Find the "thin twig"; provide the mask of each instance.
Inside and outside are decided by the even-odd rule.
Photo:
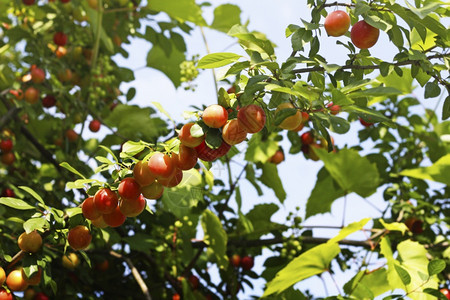
[[[150,295],[149,290],[142,277],[137,269],[129,258],[122,255],[114,251],[110,251],[110,255],[120,259],[123,259],[127,264],[131,271],[133,275],[133,276],[140,287],[145,297],[145,299],[150,300],[152,299]]]
[[[210,51],[208,43],[206,39],[206,37],[202,26],[200,26],[200,29],[202,37],[203,40],[206,48],[207,54],[210,54]],[[216,76],[215,71],[214,69],[211,69],[212,71],[214,82],[215,87],[216,95],[218,95],[218,87],[217,80]]]

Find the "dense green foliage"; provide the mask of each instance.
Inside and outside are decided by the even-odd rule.
[[[447,24],[450,8],[441,1],[421,0],[399,4],[392,0],[331,2],[307,0],[311,18],[298,24],[286,24],[286,37],[292,41],[292,54],[282,62],[276,55],[276,47],[262,32],[250,31],[240,19],[240,7],[229,4],[214,7],[214,19],[209,25],[202,15],[206,3],[200,5],[191,0],[104,0],[38,1],[31,5],[16,1],[0,1],[0,141],[12,141],[12,148],[1,144],[0,183],[0,265],[7,273],[20,265],[28,277],[43,268],[42,283],[32,288],[55,299],[171,299],[177,293],[184,299],[233,299],[249,295],[271,299],[317,299],[322,297],[294,287],[297,282],[325,273],[352,272],[353,278],[338,289],[342,292],[328,299],[373,299],[381,295],[387,299],[445,299],[439,290],[450,286],[449,218],[450,214],[450,133],[449,32]],[[146,208],[138,217],[130,217],[119,227],[98,228],[82,215],[81,203],[104,186],[116,191],[122,179],[133,175],[133,169],[138,161],[146,162],[156,150],[173,155],[181,150],[176,130],[189,121],[197,123],[190,132],[197,137],[206,133],[206,144],[215,149],[222,144],[222,130],[208,127],[201,118],[204,107],[186,113],[187,120],[174,120],[156,101],[152,107],[141,107],[131,103],[136,94],[135,88],[121,91],[121,84],[135,80],[133,70],[118,66],[112,57],[129,55],[122,45],[134,39],[144,40],[151,44],[147,57],[147,67],[162,71],[178,88],[192,89],[199,71],[220,68],[218,81],[231,89],[217,89],[217,103],[226,108],[230,119],[236,118],[238,110],[251,103],[262,107],[267,118],[263,129],[215,161],[199,161],[195,167],[183,172],[183,181],[175,187],[166,188],[158,200],[148,200]],[[344,65],[337,65],[322,55],[321,42],[328,38],[322,26],[327,13],[339,5],[345,8],[353,24],[362,19],[385,35],[397,50],[389,62],[373,56],[369,49],[357,49],[350,40],[350,32],[336,40],[336,47],[346,48],[348,58]],[[271,220],[288,196],[272,158],[282,142],[291,146],[283,150],[302,160],[311,159],[322,165],[301,217],[291,217],[282,224]],[[335,238],[324,240],[313,236],[311,229],[303,226],[303,220],[316,215],[330,213],[333,202],[354,193],[363,201],[376,192],[383,196],[387,207],[377,218],[366,218],[362,213],[360,222],[344,224]],[[244,49],[242,53],[211,53],[202,57],[187,57],[188,37],[195,29],[205,27],[230,35]],[[74,269],[62,263],[63,255],[73,252],[67,239],[68,231],[78,225],[88,226],[93,240],[88,248],[76,252],[82,262]],[[250,181],[258,195],[273,189],[273,202],[255,205],[248,213],[241,210],[247,194],[239,188],[242,181]],[[20,251],[17,241],[20,234],[37,230],[43,238],[43,247],[35,253]],[[338,149],[330,135],[346,135],[353,126],[359,126],[358,142]],[[234,265],[232,254],[264,258],[262,272],[245,263]],[[280,125],[299,112],[304,113],[301,131],[280,129]],[[215,177],[210,168],[220,164],[228,173],[228,182]],[[251,293],[256,278],[262,278],[267,282],[263,294]],[[98,120],[103,130],[98,133],[87,133],[91,120]],[[367,240],[348,240],[348,235],[364,230]],[[55,32],[67,33],[68,41],[59,47]],[[241,172],[233,174],[230,165],[234,160],[241,164]],[[45,71],[45,79],[31,76],[36,67]],[[424,108],[424,100],[436,102],[435,110]],[[286,101],[293,107],[276,112],[277,107]],[[306,143],[304,132],[312,132],[311,141]]]

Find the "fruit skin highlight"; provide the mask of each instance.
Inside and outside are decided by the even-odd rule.
[[[25,232],[20,235],[18,239],[18,243],[19,247],[22,251],[31,253],[35,253],[41,249],[43,241],[41,236],[37,231],[33,231],[27,234],[26,232]]]
[[[89,229],[85,226],[81,225],[79,225],[75,227],[71,229],[70,229],[67,237],[69,244],[74,250],[82,250],[87,248],[91,242],[92,238],[92,234],[91,236]]]
[[[203,111],[202,118],[204,122],[208,127],[215,128],[220,128],[226,124],[228,118],[228,114],[227,110],[223,107],[219,105],[215,104],[209,106]]]

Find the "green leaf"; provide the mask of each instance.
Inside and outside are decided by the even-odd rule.
[[[403,92],[393,87],[384,87],[378,86],[380,87],[371,88],[354,92],[348,94],[349,98],[369,97],[384,96],[399,95],[403,94]]]
[[[446,264],[444,260],[440,259],[435,259],[430,261],[427,268],[428,270],[428,274],[430,277],[434,275],[438,274],[444,270],[446,266]]]
[[[246,215],[247,219],[251,221],[252,224],[255,231],[248,236],[249,239],[259,239],[262,235],[270,233],[274,229],[273,223],[270,221],[272,216],[276,213],[279,209],[278,205],[271,203],[265,204],[258,204],[253,207]]]
[[[229,4],[222,4],[224,5],[217,6],[214,10],[214,18],[213,23],[209,26],[212,28],[226,33],[230,30],[233,25],[241,23],[240,19],[241,9],[237,5]]]
[[[155,107],[169,119],[173,122],[175,122],[170,115],[163,107],[159,102],[154,102],[156,101],[152,102],[151,102]]]
[[[50,224],[48,222],[45,218],[29,218],[23,225],[23,227],[26,232],[29,233],[35,230],[43,231],[49,228],[50,228]]]
[[[183,21],[187,21],[197,24],[195,25],[203,26],[207,25],[205,21],[202,16],[202,12],[200,6],[196,5],[195,0],[151,0],[153,1],[148,1],[147,8],[156,11],[162,11],[166,13],[171,17],[178,20]]]
[[[152,236],[142,233],[137,232],[139,233],[134,234],[136,235],[124,237],[123,240],[125,242],[129,245],[131,250],[134,250],[144,252],[148,252],[154,249],[158,246],[158,242],[153,239]]]
[[[110,54],[114,52],[114,46],[111,39],[106,33],[104,29],[103,24],[99,24],[98,19],[98,14],[97,10],[95,10],[85,5],[85,8],[90,21],[93,34],[96,35],[98,26],[100,26],[100,39],[103,45],[107,50]]]
[[[379,112],[366,107],[362,107],[355,105],[351,105],[353,106],[348,106],[346,107],[346,111],[355,113],[360,117],[366,120],[370,120],[372,122],[384,122],[392,126],[393,123],[392,120],[386,117]]]
[[[202,227],[204,231],[204,242],[209,246],[207,250],[208,255],[211,255],[215,257],[218,265],[221,268],[226,268],[228,263],[228,259],[226,254],[227,242],[227,234],[223,228],[220,220],[214,213],[209,210],[205,210],[202,215]]]
[[[416,8],[413,6],[407,1],[405,1],[406,4],[409,9],[422,19],[426,17],[428,15],[433,12],[443,4],[440,3],[430,3],[426,4],[419,8]]]
[[[22,200],[14,198],[8,197],[1,197],[0,200],[0,204],[2,204],[12,208],[20,210],[24,210],[37,209],[37,207],[29,205],[29,204]]]
[[[279,271],[274,279],[267,284],[267,288],[264,293],[263,297],[276,293],[278,294],[295,284],[305,279],[322,273],[328,269],[331,262],[339,253],[340,249],[337,243],[326,243],[317,246],[305,252],[290,262],[286,267]]]
[[[312,191],[310,196],[307,201],[306,208],[306,219],[317,214],[326,213],[331,211],[331,206],[334,201],[339,198],[345,195],[344,191],[338,186],[329,173],[326,168],[323,168],[318,172],[315,186]]]
[[[400,266],[396,264],[394,266],[397,273],[402,281],[404,285],[406,285],[410,284],[411,280],[411,278],[408,272]]]
[[[428,82],[425,86],[425,90],[424,95],[425,99],[429,98],[433,98],[439,96],[441,91],[439,85],[433,82]]]
[[[240,25],[234,25],[227,34],[231,36],[238,38],[241,45],[244,49],[249,50],[255,51],[261,54],[266,54],[270,56],[274,54],[274,49],[272,43],[259,33],[250,33],[244,26]]]
[[[281,124],[285,119],[296,114],[299,111],[295,108],[286,108],[279,111],[275,114],[274,125],[277,126]]]
[[[344,290],[350,295],[357,299],[363,300],[368,299],[372,299],[388,291],[392,290],[392,288],[387,280],[387,275],[386,269],[382,268],[374,271],[362,271],[355,276],[349,283],[350,285],[345,284]],[[372,297],[364,297],[367,295],[367,291],[369,291]]]
[[[245,154],[245,160],[251,162],[255,162],[255,163],[259,162],[264,163],[266,162],[275,154],[279,147],[277,143],[273,138],[263,139],[262,134],[254,134],[251,138],[248,143],[248,147]]]
[[[122,152],[126,153],[131,156],[135,155],[139,153],[145,149],[145,144],[144,146],[141,142],[127,141],[122,146]]]
[[[323,149],[315,149],[315,151],[324,163],[325,167],[333,178],[346,193],[355,192],[362,197],[366,197],[374,193],[376,190],[380,181],[378,171],[375,164],[371,163],[366,157],[361,157],[356,150],[343,149],[336,153],[328,153]]]
[[[442,114],[442,119],[445,120],[449,118],[450,118],[450,96],[447,96],[444,102]]]
[[[334,104],[342,106],[350,105],[354,104],[354,101],[352,100],[339,90],[337,89],[333,89],[332,92],[332,100]]]
[[[36,193],[35,191],[30,188],[26,186],[19,186],[19,188],[25,191],[31,195],[38,201],[43,205],[46,207],[46,205],[44,201],[41,196]]]
[[[86,179],[86,177],[84,176],[74,168],[68,163],[66,162],[64,162],[60,164],[60,166],[66,169],[75,174],[84,179]]]
[[[199,68],[208,69],[221,67],[235,62],[239,60],[242,56],[234,53],[221,52],[223,53],[216,53],[208,54],[200,59],[197,66]]]
[[[201,126],[196,123],[196,124],[193,125],[190,129],[190,133],[192,136],[193,137],[200,137],[204,135],[205,134]]]
[[[407,230],[408,232],[408,227],[403,223],[396,222],[390,223],[386,223],[383,219],[379,219],[380,223],[382,224],[384,228],[390,231],[400,231],[403,235]]]
[[[428,167],[422,167],[414,169],[410,169],[400,172],[400,175],[405,176],[426,180],[430,180],[440,182],[450,186],[450,176],[447,175],[450,174],[450,153],[441,158],[432,165]]]
[[[365,218],[357,222],[354,222],[348,225],[339,231],[338,235],[329,240],[327,243],[336,243],[342,240],[351,234],[362,229],[371,219],[372,218]]]
[[[366,14],[365,16],[364,14],[364,20],[370,25],[381,30],[385,31],[385,32],[391,29],[392,27],[393,26],[378,16],[376,15],[370,15]]]
[[[171,80],[175,87],[179,87],[181,83],[181,71],[180,64],[186,60],[184,53],[174,47],[168,57],[163,49],[163,48],[156,44],[155,44],[148,53],[147,58],[147,66],[161,71]]]
[[[94,179],[80,179],[73,182],[67,182],[66,184],[66,188],[69,189],[82,189],[86,187],[85,185],[94,182],[98,182],[98,180]]]
[[[275,164],[269,163],[265,163],[262,168],[263,172],[259,180],[268,187],[272,189],[275,193],[275,194],[281,203],[283,203],[286,198],[286,193],[284,189],[280,178],[278,174],[277,167]]]

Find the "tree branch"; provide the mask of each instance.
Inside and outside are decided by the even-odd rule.
[[[123,259],[131,270],[133,276],[140,287],[145,297],[145,299],[150,300],[152,299],[149,292],[148,288],[139,272],[130,259],[114,251],[109,251],[110,255],[115,257],[118,258]]]

